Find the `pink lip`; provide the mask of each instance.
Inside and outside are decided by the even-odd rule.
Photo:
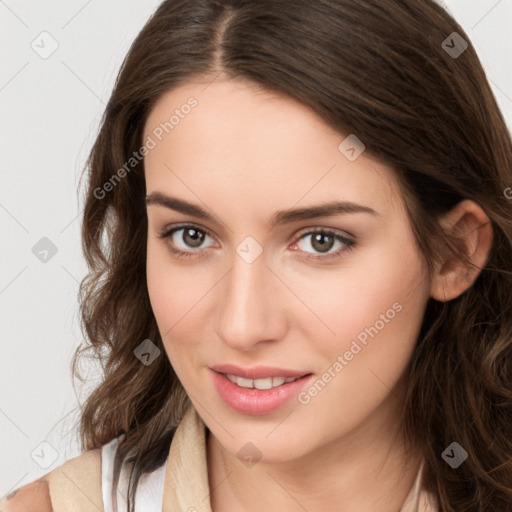
[[[313,374],[306,375],[292,382],[282,384],[281,386],[265,390],[261,390],[253,388],[243,388],[230,381],[226,376],[210,368],[214,386],[225,403],[238,412],[250,415],[259,415],[269,413],[277,409],[296,396],[313,378]],[[281,373],[274,376],[286,376]]]
[[[293,370],[273,367],[259,366],[245,369],[231,364],[212,365],[211,369],[219,373],[227,373],[254,380],[257,379],[271,377],[300,377],[311,373],[311,371],[307,371]]]

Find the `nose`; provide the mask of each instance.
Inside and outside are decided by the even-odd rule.
[[[285,313],[279,298],[283,291],[279,289],[279,285],[283,286],[267,265],[267,261],[263,253],[255,261],[248,263],[235,252],[232,268],[218,286],[218,295],[214,298],[217,302],[216,309],[217,314],[216,333],[225,344],[239,351],[249,351],[261,346],[263,342],[275,341],[283,337],[286,326]]]

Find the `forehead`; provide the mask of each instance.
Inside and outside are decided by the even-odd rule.
[[[245,208],[261,209],[262,203],[273,205],[278,209],[296,205],[305,206],[322,201],[346,200],[360,202],[383,212],[396,207],[396,199],[400,197],[395,176],[390,168],[363,154],[351,162],[339,148],[347,136],[330,127],[308,107],[292,99],[243,82],[230,81],[190,82],[165,93],[154,106],[145,124],[144,139],[151,138],[155,145],[144,158],[147,193],[156,190],[196,202],[202,196],[212,201],[243,200]]]

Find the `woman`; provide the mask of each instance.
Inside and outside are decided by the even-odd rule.
[[[163,2],[135,40],[123,64],[88,162],[88,185],[82,235],[90,273],[82,284],[82,318],[89,345],[75,353],[74,365],[89,350],[104,363],[105,378],[84,404],[81,420],[82,453],[7,499],[3,511],[40,499],[38,510],[177,510],[223,512],[232,510],[499,511],[512,510],[511,248],[512,240],[512,141],[468,36],[449,14],[431,0],[378,1],[170,0]]]

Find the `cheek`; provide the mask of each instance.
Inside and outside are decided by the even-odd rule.
[[[192,293],[192,286],[187,286],[184,274],[177,269],[171,263],[170,256],[165,248],[160,246],[161,241],[149,241],[148,246],[146,268],[147,286],[152,309],[165,346],[167,347],[167,341],[181,325],[180,319],[184,316],[187,310],[187,305],[193,300]]]
[[[335,334],[328,331],[315,321],[315,329],[311,329],[304,335],[312,341],[310,347],[320,363],[317,367],[318,376],[299,398],[304,407],[304,430],[317,428],[315,418],[321,417],[331,426],[325,437],[335,439],[341,431],[350,431],[384,403],[394,404],[394,389],[407,366],[415,346],[429,294],[428,283],[423,279],[421,261],[412,253],[402,255],[402,265],[392,264],[392,259],[382,253],[374,260],[359,264],[343,273],[343,277],[335,281],[326,279],[323,288],[326,292],[312,307]]]
[[[308,315],[309,321],[302,324],[307,339],[314,340],[314,350],[328,366],[336,361],[338,355],[346,354],[347,366],[382,367],[383,371],[392,373],[406,365],[414,347],[429,294],[429,285],[423,274],[424,269],[422,260],[412,244],[404,242],[402,251],[397,251],[396,244],[388,247],[382,246],[366,252],[364,258],[353,258],[349,266],[332,272],[316,273],[315,277],[305,274],[295,280],[294,288],[315,315]]]
[[[168,271],[168,265],[166,265],[161,249],[157,247],[160,241],[149,241],[147,249],[146,270],[147,287],[152,309],[162,334],[163,334],[162,328],[166,327],[160,323],[165,319],[165,311],[168,310],[172,299],[174,284],[172,281],[172,276]]]
[[[192,353],[202,337],[200,330],[206,323],[198,318],[202,311],[202,306],[206,304],[207,294],[212,287],[216,280],[207,269],[200,269],[196,266],[179,265],[161,242],[150,240],[147,249],[146,274],[148,293],[151,305],[164,346],[169,357],[173,363],[177,360],[172,354],[185,350]]]
[[[148,246],[146,269],[147,285],[150,302],[163,343],[166,354],[181,382],[188,373],[183,366],[189,358],[181,355],[184,350],[190,349],[190,345],[182,344],[170,340],[188,339],[179,335],[187,324],[185,314],[188,309],[187,305],[191,299],[187,294],[190,288],[184,284],[183,276],[170,266],[169,257],[161,248],[151,247],[151,242]]]
[[[146,272],[148,291],[153,311],[161,330],[162,335],[166,332],[186,313],[188,304],[197,299],[197,290],[200,280],[196,279],[191,280],[191,273],[173,263],[173,258],[165,246],[165,242],[157,240],[150,240],[147,249]]]

